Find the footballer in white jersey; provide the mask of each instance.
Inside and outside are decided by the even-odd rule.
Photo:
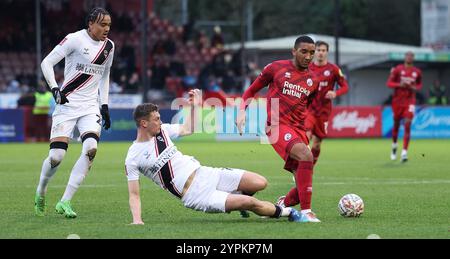
[[[70,203],[72,198],[90,169],[96,154],[103,119],[105,131],[109,129],[111,123],[108,106],[110,68],[113,62],[114,48],[114,43],[107,38],[111,25],[111,16],[105,9],[96,7],[87,15],[87,28],[67,35],[44,59],[41,64],[42,72],[51,90],[57,104],[52,119],[49,156],[43,162],[40,179],[35,198],[35,214],[44,217],[46,208],[45,196],[48,183],[56,172],[67,151],[69,141],[77,127],[83,144],[81,155],[73,167],[69,181],[62,199],[55,207],[57,212],[64,215],[68,218],[74,218],[78,215],[73,211]],[[63,59],[65,59],[64,82],[60,88],[56,82],[53,67]]]
[[[258,174],[238,169],[202,167],[197,160],[178,151],[171,138],[193,134],[190,114],[184,119],[185,123],[181,125],[177,124],[162,124],[157,105],[147,103],[138,106],[134,111],[133,116],[138,128],[136,140],[129,149],[125,163],[125,170],[128,180],[130,210],[133,218],[133,224],[144,224],[141,215],[141,210],[139,176],[141,174],[149,178],[162,188],[168,191],[181,200],[185,207],[196,210],[211,213],[230,212],[236,210],[249,210],[259,215],[277,218],[284,216],[288,217],[292,221],[299,221],[300,215],[295,209],[282,207],[265,201],[261,201],[253,197],[253,194],[265,188],[267,184],[266,179]],[[193,108],[199,105],[200,100],[199,89],[189,91],[189,103]]]

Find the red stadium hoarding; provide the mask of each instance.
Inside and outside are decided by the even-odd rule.
[[[347,137],[353,138],[370,137],[382,137],[382,106],[374,107],[334,107],[329,120],[328,131],[328,137],[332,138]]]

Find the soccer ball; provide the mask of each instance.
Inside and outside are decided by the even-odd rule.
[[[338,204],[338,210],[340,214],[341,215],[345,217],[359,217],[364,211],[364,203],[362,199],[358,195],[354,194],[345,194],[340,200]]]

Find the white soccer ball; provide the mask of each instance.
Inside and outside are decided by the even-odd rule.
[[[345,194],[340,200],[338,204],[338,210],[340,214],[341,215],[345,217],[359,217],[364,211],[364,203],[362,199],[358,195],[354,194]]]

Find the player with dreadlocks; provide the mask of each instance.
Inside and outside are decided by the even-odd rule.
[[[110,128],[111,124],[108,106],[110,68],[113,62],[114,50],[114,42],[107,38],[111,25],[111,16],[105,9],[97,7],[91,10],[86,19],[87,28],[67,35],[45,58],[41,64],[41,69],[55,99],[57,105],[53,114],[50,141],[50,149],[48,157],[43,162],[40,178],[35,197],[35,213],[39,216],[44,216],[46,211],[46,201],[45,197],[49,181],[55,174],[67,151],[69,139],[73,137],[73,130],[77,127],[83,144],[81,155],[73,167],[68,184],[62,198],[56,205],[56,211],[68,218],[74,218],[78,215],[72,209],[71,200],[90,169],[96,155],[103,119],[103,126],[106,131]],[[61,87],[56,82],[53,67],[63,59],[65,58],[64,81]]]

